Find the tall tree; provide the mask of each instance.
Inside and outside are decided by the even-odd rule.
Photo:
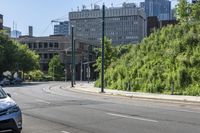
[[[179,2],[176,8],[178,9],[176,9],[176,13],[177,19],[181,22],[187,22],[189,20],[189,16],[190,12],[189,3],[188,4],[187,0],[179,0]]]
[[[30,71],[35,70],[39,68],[39,55],[35,54],[35,52],[30,50],[27,45],[18,44],[18,54],[17,52],[18,58],[18,62],[16,62],[15,67],[16,65],[16,69],[23,71],[23,73],[26,73]]]
[[[56,80],[60,80],[63,76],[64,78],[64,66],[61,62],[60,57],[59,55],[56,55],[50,60],[49,65],[48,74],[54,78]]]
[[[112,46],[111,40],[107,38],[105,38],[105,48],[104,52],[105,56],[105,68],[104,66],[105,70],[106,70],[111,63],[115,60],[116,60],[117,56],[117,51],[116,51],[117,49],[116,48]],[[101,51],[102,53],[101,47],[98,52],[99,52],[99,56],[95,65],[96,68],[97,66],[97,69],[100,73],[101,69],[101,65],[102,61],[101,55],[102,55]]]
[[[0,74],[1,76],[4,71],[9,71],[13,72],[17,70],[20,70],[26,72],[31,71],[39,67],[39,56],[33,51],[29,50],[27,46],[25,45],[20,44],[15,41],[12,40],[6,35],[2,32],[0,32]]]
[[[9,36],[7,36],[2,32],[0,32],[0,53],[1,51],[0,56],[1,56],[0,59],[0,75],[5,71],[9,70],[12,71],[14,69],[16,60],[17,58],[16,54],[18,49],[17,48],[17,47],[13,42],[12,40],[7,37]]]
[[[191,13],[190,16],[191,14],[191,19],[194,21],[200,21],[200,0],[196,0],[198,1],[194,4],[191,4],[190,9],[191,9]]]

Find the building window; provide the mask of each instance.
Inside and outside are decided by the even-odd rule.
[[[43,48],[42,43],[39,43],[39,48]]]
[[[53,54],[51,52],[49,55],[50,60],[51,59],[53,58]]]
[[[45,42],[44,44],[44,48],[48,48],[48,43]]]
[[[48,59],[48,54],[44,54],[44,59]]]
[[[36,43],[33,44],[35,49],[36,47],[37,49],[37,44]]]
[[[55,43],[54,46],[54,48],[59,48],[59,47],[58,43]]]
[[[30,43],[29,42],[28,46],[31,50],[32,47],[32,44]]]
[[[53,43],[49,43],[49,48],[53,48]]]

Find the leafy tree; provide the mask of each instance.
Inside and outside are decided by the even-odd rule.
[[[64,66],[61,62],[60,57],[59,55],[56,55],[50,60],[49,65],[48,74],[53,77],[54,77],[55,80],[60,80],[63,76],[64,78]]]
[[[193,4],[191,4],[191,13],[190,16],[191,14],[191,19],[194,21],[200,21],[200,1],[198,0],[197,3]]]
[[[17,58],[16,54],[17,52],[17,47],[18,46],[14,45],[13,41],[8,38],[9,37],[3,34],[5,33],[1,32],[0,33],[0,53],[1,51],[0,56],[1,54],[0,61],[0,75],[5,71],[10,70],[8,71],[12,71],[15,67],[15,63]]]
[[[16,64],[17,69],[21,70],[24,73],[26,73],[33,70],[37,70],[39,67],[39,55],[35,54],[35,52],[31,51],[28,47],[27,45],[23,45],[19,44],[17,45],[18,47],[18,51],[17,55],[18,57],[17,61],[18,61]]]
[[[116,51],[116,49],[112,46],[111,41],[111,40],[105,37],[105,45],[104,49],[105,47],[104,52],[105,64],[104,69],[105,67],[105,71],[111,63],[111,62],[115,61],[117,56]],[[101,72],[99,71],[101,71],[102,55],[102,49],[100,48],[98,49],[99,55],[99,56],[96,62],[95,66],[97,67],[97,71]]]
[[[179,0],[179,4],[177,6],[176,10],[177,18],[181,23],[186,22],[190,22],[199,21],[200,19],[200,1],[198,0],[197,1],[194,5],[194,3],[191,4],[186,1],[188,0]]]
[[[179,4],[177,5],[176,10],[177,19],[182,22],[187,22],[189,19],[189,11],[190,13],[189,6],[189,2],[188,4],[187,0],[179,0]]]
[[[0,74],[1,76],[3,72],[8,71],[14,72],[17,70],[25,72],[31,71],[38,68],[39,66],[39,56],[32,51],[28,49],[29,48],[25,45],[20,44],[15,41],[12,40],[6,35],[2,32],[0,32]]]
[[[35,81],[39,81],[43,80],[44,74],[41,70],[33,70],[35,71],[30,71],[28,74],[31,80]]]

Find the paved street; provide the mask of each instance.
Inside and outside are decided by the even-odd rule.
[[[112,96],[101,94],[93,94],[84,92],[74,91],[71,89],[66,89],[70,84],[70,82],[66,83],[32,83],[17,87],[8,87],[4,89],[11,94],[13,99],[18,103],[22,110],[23,114],[23,133],[200,133],[200,108],[198,105],[178,104],[173,104],[151,100],[133,99],[116,96]]]

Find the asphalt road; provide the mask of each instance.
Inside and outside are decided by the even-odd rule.
[[[200,106],[183,104],[167,103],[159,101],[125,98],[116,96],[109,96],[102,94],[91,94],[70,90],[72,89],[65,89],[65,87],[70,85],[70,83],[33,83],[15,87],[8,87],[3,89],[11,94],[13,99],[18,103],[22,110],[23,114],[23,133],[200,133]]]

